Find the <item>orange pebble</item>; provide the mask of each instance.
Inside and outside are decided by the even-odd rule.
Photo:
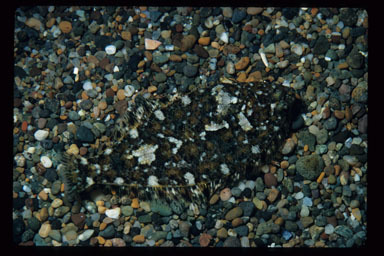
[[[325,175],[325,172],[324,171],[322,172],[321,173],[317,180],[317,183],[321,183]]]
[[[307,152],[309,148],[310,147],[306,144],[304,147],[304,152]]]
[[[27,121],[23,121],[22,124],[21,128],[23,132],[26,132],[27,130],[28,125]]]
[[[139,208],[139,202],[138,198],[133,198],[135,199],[132,199],[131,207],[136,209]]]
[[[334,168],[335,172],[335,176],[338,176],[340,172],[340,166],[339,165],[335,165]]]

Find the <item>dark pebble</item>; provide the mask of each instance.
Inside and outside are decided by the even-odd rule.
[[[254,204],[250,201],[244,201],[239,204],[239,207],[242,208],[243,212],[243,215],[246,216],[251,216],[253,213],[255,209],[255,208]]]
[[[35,232],[34,232],[30,229],[28,229],[22,234],[21,239],[22,242],[26,242],[32,240],[35,234]]]
[[[82,229],[84,227],[85,221],[85,214],[83,213],[76,213],[78,214],[73,214],[71,217],[72,222],[79,228]]]
[[[115,234],[116,230],[115,232],[115,227],[112,225],[108,225],[104,230],[99,233],[99,235],[103,237],[108,239],[109,238],[113,238]],[[132,229],[131,230],[132,232]]]
[[[46,109],[50,111],[51,113],[55,113],[57,114],[60,108],[60,102],[58,100],[54,99],[47,98],[45,101],[45,105],[44,103],[45,109]]]
[[[326,120],[323,124],[324,128],[328,130],[332,130],[336,129],[337,125],[337,119],[334,117],[332,116]]]
[[[325,54],[328,51],[330,44],[325,36],[320,36],[316,41],[316,42],[313,49],[313,53],[317,55]]]
[[[245,236],[247,236],[249,231],[248,226],[244,225],[240,225],[242,226],[239,226],[233,229],[236,231],[236,232],[240,237]]]
[[[237,237],[233,237],[232,236],[228,237],[225,241],[224,240],[223,247],[241,247],[241,243],[240,241]]]
[[[247,15],[245,11],[238,9],[240,8],[235,8],[235,9],[232,16],[232,22],[236,24],[242,21],[246,16]]]
[[[91,130],[85,127],[86,126],[82,126],[77,129],[76,134],[77,139],[83,142],[93,142],[95,138],[94,139],[94,135]]]
[[[196,44],[193,50],[199,57],[203,58],[207,58],[209,57],[209,53],[203,48],[203,46]]]
[[[189,65],[185,65],[183,69],[183,72],[185,76],[189,77],[193,77],[197,74],[198,70],[198,68],[194,66]]]
[[[13,234],[14,236],[18,236],[22,234],[24,231],[25,230],[25,226],[24,222],[20,216],[19,218],[18,218],[14,220],[13,221]]]
[[[311,180],[315,180],[320,174],[324,167],[324,163],[322,158],[319,155],[315,154],[311,154],[313,155],[304,156],[299,159],[296,163],[296,169],[298,173],[306,179]]]
[[[25,205],[24,200],[24,199],[19,197],[14,199],[13,200],[13,207],[14,209],[19,210]]]
[[[366,114],[361,118],[359,119],[358,124],[358,128],[359,132],[363,134],[367,133],[368,123],[368,115]]]
[[[252,190],[250,188],[246,188],[242,191],[241,196],[248,198],[251,198],[252,194]]]
[[[53,141],[49,139],[46,139],[40,142],[40,143],[43,148],[49,150],[53,148]]]
[[[34,231],[37,232],[38,232],[38,229],[39,231],[41,225],[37,218],[33,217],[32,217],[27,220],[28,229],[29,228]]]
[[[145,223],[143,224],[150,223],[152,220],[151,215],[147,214],[143,215],[142,215],[138,217],[138,221],[141,223]]]
[[[80,103],[80,107],[85,110],[90,110],[93,105],[93,104],[91,100],[87,99],[88,100],[84,100]]]
[[[55,118],[51,118],[49,119],[48,120],[48,121],[46,125],[46,128],[49,128],[51,130],[58,124],[58,120],[54,119]]]
[[[341,132],[340,132],[333,136],[332,139],[334,141],[337,143],[344,143],[346,139],[352,135],[352,133],[350,131],[346,130]]]

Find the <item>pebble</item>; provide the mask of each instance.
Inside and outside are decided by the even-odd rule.
[[[286,155],[290,154],[293,150],[295,146],[295,145],[294,141],[290,138],[286,140],[282,148],[282,154]]]
[[[220,239],[226,239],[228,237],[228,233],[226,229],[227,228],[222,227],[224,228],[220,228],[217,232],[216,236]]]
[[[56,198],[52,201],[51,206],[53,208],[57,208],[63,205],[63,201],[61,199],[57,198]]]
[[[210,234],[204,233],[202,234],[201,234],[199,238],[199,242],[201,247],[207,247],[209,244],[212,238],[212,236]]]
[[[136,235],[133,237],[133,241],[136,243],[143,243],[145,242],[145,238],[144,235]]]
[[[218,194],[214,194],[209,201],[209,204],[212,205],[216,204],[217,200],[218,201],[220,197]]]
[[[192,34],[185,36],[181,41],[181,51],[185,52],[186,51],[192,48],[194,45],[196,41],[196,37],[193,35]]]
[[[49,131],[43,130],[37,130],[34,134],[35,139],[39,141],[43,141],[44,140],[48,137],[49,133]]]
[[[226,188],[222,190],[221,189],[220,196],[221,201],[225,201],[229,200],[232,195],[231,190],[228,188]]]
[[[249,57],[245,56],[246,57],[242,57],[235,65],[235,69],[237,70],[241,70],[245,69],[248,65],[250,61]]]
[[[60,32],[67,33],[71,32],[72,28],[72,24],[68,21],[61,21],[59,24],[59,29],[62,31]]]
[[[309,180],[315,180],[320,174],[324,167],[324,163],[322,158],[318,155],[317,154],[313,154],[308,156],[304,156],[298,159],[296,163],[296,169],[300,175]]]
[[[40,237],[44,238],[48,237],[49,234],[51,230],[51,224],[47,223],[43,223],[45,224],[42,224],[38,233],[40,236]]]
[[[48,156],[42,156],[40,159],[41,162],[45,168],[51,168],[52,166],[52,162]]]
[[[204,46],[206,46],[210,44],[210,37],[201,37],[200,39],[199,37],[198,43]]]
[[[224,241],[223,246],[224,247],[239,247],[241,246],[241,242],[240,241],[237,237],[231,236],[229,237]]]
[[[196,76],[197,72],[198,72],[198,68],[195,66],[189,65],[185,65],[183,69],[183,71],[184,75],[188,77],[192,77]]]
[[[116,52],[116,46],[114,45],[107,45],[105,48],[105,52],[109,55],[114,55]]]
[[[240,207],[236,207],[232,209],[225,215],[225,219],[229,221],[233,221],[232,220],[243,215],[243,211]]]
[[[267,187],[277,186],[277,178],[271,173],[266,173],[264,176],[264,182]]]
[[[145,38],[145,49],[148,50],[156,50],[162,43],[159,41],[151,39]]]
[[[233,14],[233,11],[231,7],[223,7],[222,10],[223,16],[227,18],[231,18]]]
[[[40,31],[40,29],[42,26],[42,24],[40,20],[36,18],[32,17],[28,19],[25,23],[27,26],[32,28],[38,31]]]

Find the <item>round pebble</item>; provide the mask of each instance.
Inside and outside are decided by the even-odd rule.
[[[109,45],[105,47],[105,52],[109,55],[114,55],[116,52],[116,46],[112,45]]]

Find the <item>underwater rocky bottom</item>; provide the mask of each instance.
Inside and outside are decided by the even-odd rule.
[[[116,123],[107,128],[107,135],[97,148],[90,149],[88,158],[63,153],[62,162],[58,169],[65,185],[65,194],[68,201],[80,200],[86,194],[97,188],[112,189],[120,194],[147,200],[160,198],[169,201],[176,198],[194,202],[205,202],[221,188],[234,186],[241,180],[254,180],[261,175],[261,166],[282,158],[281,145],[288,136],[291,129],[291,123],[298,117],[297,108],[298,103],[292,90],[279,84],[266,82],[254,83],[237,83],[224,78],[222,83],[210,86],[201,86],[184,95],[175,95],[171,97],[154,97],[147,94],[138,94],[130,101],[125,102],[125,111],[122,111]]]

